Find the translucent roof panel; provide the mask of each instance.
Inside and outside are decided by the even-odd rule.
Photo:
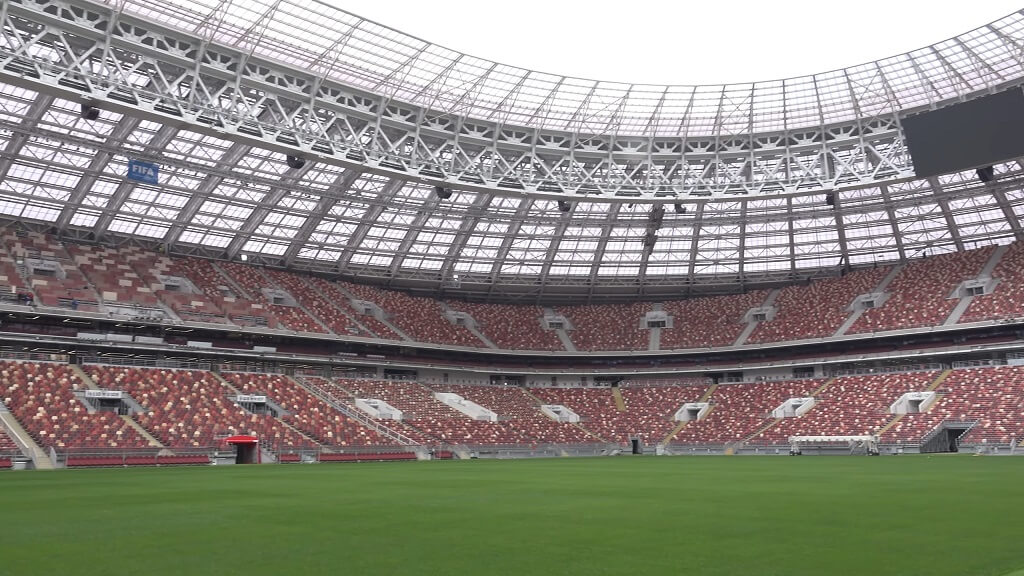
[[[157,3],[129,0],[117,3],[127,12],[262,58],[405,102],[446,112],[529,127],[588,133],[667,135],[726,135],[848,121],[931,104],[995,86],[1024,74],[1014,46],[1024,40],[1020,14],[1013,14],[994,23],[922,49],[845,69],[806,77],[742,84],[697,86],[632,84],[570,77],[493,62],[434,44],[328,5],[307,0],[254,0],[242,3],[207,0],[169,0]]]

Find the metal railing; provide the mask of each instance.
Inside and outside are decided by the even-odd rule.
[[[941,363],[924,363],[920,364],[908,364],[888,366],[868,367],[862,367],[841,369],[827,370],[824,375],[830,378],[834,377],[900,373],[943,370],[949,367]]]
[[[398,442],[402,445],[413,446],[420,444],[407,436],[383,425],[337,398],[329,391],[301,376],[295,380],[317,397],[348,417],[390,439]]]
[[[72,466],[143,466],[199,464],[212,462],[219,451],[214,447],[206,447],[162,449],[158,448],[59,448],[51,447],[50,452],[54,465],[58,467],[67,467],[70,461]]]
[[[682,377],[678,378],[631,379],[625,379],[619,383],[619,387],[640,386],[656,387],[657,386],[666,387],[688,385],[709,385],[713,382],[711,378],[701,377]]]
[[[226,364],[219,365],[219,373],[252,374],[284,375],[285,371],[280,367],[269,366],[265,367],[262,366],[258,367],[250,365],[241,366],[236,363],[230,363]]]
[[[1007,365],[1007,361],[1004,359],[985,359],[983,360],[974,360],[958,361],[952,362],[951,367],[954,369],[971,368],[976,367],[1003,366]]]
[[[210,371],[212,368],[212,364],[208,362],[203,362],[183,361],[164,359],[126,358],[114,358],[87,356],[82,358],[82,364],[88,364],[107,365],[184,370],[193,370]]]
[[[923,446],[947,429],[951,427],[957,427],[965,432],[959,437],[961,438],[977,425],[980,420],[958,420],[946,419],[938,424],[921,438],[918,444]]]
[[[25,361],[57,363],[67,363],[70,357],[66,354],[55,353],[28,352],[22,352],[6,350],[0,350],[0,359]]]

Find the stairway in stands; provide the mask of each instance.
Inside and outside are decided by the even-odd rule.
[[[23,451],[27,452],[27,456],[32,459],[36,469],[43,470],[49,470],[54,468],[53,464],[47,453],[37,444],[11,413],[4,408],[0,413],[0,427],[4,428],[12,439],[21,446]]]
[[[136,430],[143,438],[147,440],[150,445],[155,448],[165,448],[165,446],[161,443],[129,415],[121,415],[120,417],[130,426]]]
[[[845,335],[849,328],[853,326],[865,311],[864,307],[853,311],[840,326],[832,336],[835,337]],[[888,273],[871,292],[874,293],[884,293],[888,286],[893,280],[903,269],[903,265],[897,265],[892,267]]]
[[[741,445],[747,443],[785,420],[785,418],[776,418],[769,421],[754,432],[742,440]],[[831,385],[839,378],[837,377],[833,377],[825,382],[818,388],[811,392],[810,396],[817,398]]]
[[[571,425],[580,430],[587,435],[599,442],[607,444],[609,443],[607,440],[599,436],[579,423],[571,423]],[[537,404],[538,408],[546,403],[542,399],[533,394],[529,389],[524,387],[522,388],[523,392]],[[621,401],[621,394],[620,399]]]
[[[692,421],[679,421],[675,427],[659,444],[663,446],[668,445],[673,438]],[[707,390],[697,401],[699,403],[708,402],[720,384],[714,383]],[[714,405],[711,405],[708,411],[704,414],[704,418],[711,414],[715,407]]]
[[[995,249],[983,268],[977,275],[976,280],[986,280],[991,281],[992,273],[1004,254],[1009,250],[1010,245],[999,245]],[[968,295],[961,297],[956,305],[942,324],[944,326],[950,326],[958,323],[963,315],[976,297]]]
[[[879,437],[881,437],[907,415],[904,413],[899,414],[895,414],[884,426],[880,428],[876,434]],[[949,376],[953,371],[950,369],[946,369],[939,374],[935,379],[925,390],[929,392],[937,389]],[[937,397],[935,401],[929,406],[929,410],[937,404],[940,397]]]
[[[616,387],[612,387],[612,393],[616,407],[619,412],[626,412],[627,408],[619,387],[615,386]]]
[[[745,345],[749,337],[757,327],[760,322],[756,321],[749,321],[736,340],[733,344],[735,346]],[[760,305],[760,307],[765,307],[772,306],[782,290],[777,288],[771,290],[768,294],[765,299]]]

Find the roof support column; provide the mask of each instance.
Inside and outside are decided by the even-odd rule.
[[[461,223],[458,231],[450,247],[441,269],[442,280],[451,280],[452,271],[478,222],[482,213],[488,206],[494,197],[490,194],[477,193],[477,197],[471,205]]]
[[[845,230],[845,226],[842,213],[839,194],[833,191],[825,193],[832,198],[832,211],[837,232],[837,237],[841,254],[841,265],[845,268],[849,267],[851,263],[850,258]]]
[[[316,208],[309,216],[297,232],[295,237],[284,254],[283,259],[285,267],[291,267],[299,253],[319,225],[334,206],[343,199],[344,195],[358,179],[362,174],[362,170],[350,169],[345,171],[333,182],[331,186],[321,197]]]
[[[106,150],[99,150],[95,155],[85,170],[85,173],[69,197],[68,201],[63,208],[54,225],[62,232],[69,226],[71,220],[94,185],[99,180],[100,174],[114,156],[113,152]],[[124,116],[108,137],[106,141],[108,145],[120,147],[141,123],[139,118]]]
[[[594,255],[594,259],[589,276],[590,290],[591,296],[593,293],[593,287],[596,282],[610,235],[619,212],[621,208],[621,204],[617,203],[611,203],[609,210],[602,228],[602,234],[598,242]],[[640,273],[643,274],[643,268]]]
[[[534,200],[530,197],[524,197],[520,203],[512,220],[506,235],[503,240],[495,259],[490,275],[492,285],[496,282],[501,272],[502,265],[507,257],[514,241],[518,236],[523,222],[533,204]]]
[[[21,130],[12,134],[0,159],[0,181],[6,177],[11,167],[23,148],[31,138],[42,118],[53,102],[55,97],[39,92],[33,102],[28,109],[20,126]]]
[[[900,262],[906,262],[906,255],[902,237],[899,228],[888,187],[883,184],[880,188],[883,199],[885,203],[887,214],[889,219],[893,237],[895,240]]]
[[[200,209],[224,180],[224,175],[208,174],[195,190],[180,212],[176,223],[170,227],[163,240],[164,244],[169,248],[177,242],[185,228],[190,225]],[[218,167],[229,168],[235,165],[251,150],[250,146],[236,143],[231,146],[222,156],[218,163]]]
[[[696,205],[693,222],[691,244],[689,251],[688,275],[691,281],[695,273],[695,265],[697,256],[699,252],[699,239],[700,229],[703,219],[705,206],[706,202],[698,202]]]
[[[235,258],[256,229],[289,193],[295,190],[296,186],[313,166],[314,162],[307,160],[301,168],[289,168],[281,177],[280,184],[271,189],[268,193],[260,202],[257,208],[251,212],[239,231],[233,238],[226,249],[226,258],[230,260]]]
[[[115,191],[102,214],[97,221],[93,229],[93,237],[98,238],[102,237],[138,183],[125,177]],[[170,143],[179,132],[180,128],[168,125],[163,125],[145,148],[145,154],[159,155],[166,145]]]
[[[986,184],[986,188],[990,191],[1003,213],[1014,234],[1015,239],[1018,241],[1024,240],[1024,232],[1021,227],[1019,218],[1014,211],[1006,196],[1002,186],[1001,187],[997,182]]]
[[[959,229],[948,203],[948,200],[943,196],[941,185],[936,177],[932,177],[927,179],[937,203],[942,212],[955,245],[957,251],[964,251],[964,246],[961,237]]]
[[[372,227],[377,224],[377,220],[407,181],[395,178],[388,181],[381,190],[377,203],[373,204],[366,212],[357,228],[350,237],[348,244],[338,261],[337,268],[339,272],[343,272],[347,267],[354,253],[362,244],[367,234]]]

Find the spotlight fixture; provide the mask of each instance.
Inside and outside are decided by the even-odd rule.
[[[82,103],[80,111],[80,117],[89,121],[93,121],[98,119],[100,110],[94,106],[90,104],[86,103]]]
[[[296,169],[301,169],[305,164],[305,159],[300,157],[288,155],[286,157],[286,162],[289,168]]]
[[[835,194],[832,192],[828,192],[825,196],[825,201],[828,206],[834,207],[835,205]]]
[[[649,222],[653,224],[657,227],[660,227],[661,223],[662,223],[665,211],[664,207],[662,205],[658,205],[653,208],[649,214],[648,218]]]
[[[993,166],[985,166],[987,167],[978,168],[976,171],[977,178],[983,183],[988,183],[992,182],[996,180],[996,178]]]
[[[655,232],[649,231],[645,233],[642,241],[644,249],[649,252],[653,250],[658,238]]]
[[[442,200],[446,200],[450,198],[452,194],[452,189],[441,186],[435,186],[434,191],[438,198]]]
[[[558,200],[558,207],[561,212],[565,213],[569,212],[572,208],[572,204],[568,202],[563,200]]]
[[[674,206],[675,212],[678,214],[686,214],[687,212],[687,207],[680,203],[675,203]]]

